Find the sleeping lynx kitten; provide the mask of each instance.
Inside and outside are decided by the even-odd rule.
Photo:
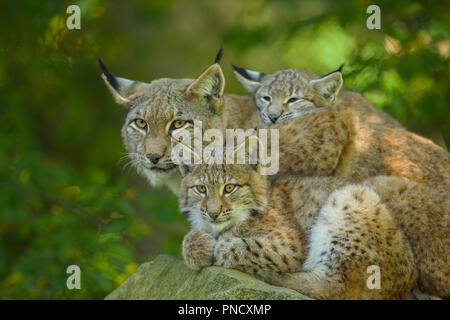
[[[250,92],[254,95],[256,105],[260,111],[260,115],[265,124],[270,125],[299,117],[320,108],[332,106],[336,101],[343,83],[342,74],[341,72],[343,65],[338,69],[320,78],[310,73],[304,71],[291,69],[287,70],[283,70],[270,75],[260,72],[244,69],[232,65],[234,69],[234,73],[238,81]],[[356,92],[346,91],[341,91],[341,97],[351,104],[357,107],[362,106],[366,112],[371,113],[373,118],[367,121],[377,121],[394,126],[401,126],[399,123],[387,114],[378,109],[373,107],[366,99]]]
[[[406,130],[388,115],[374,107],[358,93],[342,90],[342,77],[340,69],[320,78],[309,73],[297,70],[283,70],[271,75],[239,68],[234,66],[237,79],[253,94],[263,121],[272,128],[279,129],[280,143],[280,170],[279,175],[292,174],[307,176],[340,176],[349,178],[353,181],[361,181],[369,177],[379,175],[388,175],[405,177],[414,181],[422,182],[448,190],[450,186],[450,154],[429,140]]]
[[[446,194],[435,195],[434,199],[429,199],[427,187],[403,178],[387,177],[372,178],[361,184],[348,185],[341,179],[332,177],[314,178],[291,178],[269,183],[257,171],[254,166],[244,164],[212,165],[203,164],[184,168],[180,199],[180,207],[192,222],[192,229],[183,240],[183,253],[186,263],[195,270],[211,265],[233,268],[255,275],[273,284],[288,287],[314,298],[329,299],[405,299],[415,286],[427,294],[450,298],[449,256],[450,252],[449,200]],[[381,290],[370,290],[366,284],[368,276],[367,268],[373,264],[381,268]]]
[[[128,112],[122,130],[122,137],[129,158],[139,173],[145,176],[151,185],[156,186],[165,185],[177,195],[181,179],[177,169],[171,158],[172,142],[172,135],[175,130],[192,129],[194,120],[202,121],[203,130],[214,128],[221,130],[225,128],[252,128],[262,124],[258,115],[254,112],[255,108],[252,96],[240,96],[224,93],[225,80],[221,69],[218,63],[222,54],[220,50],[214,63],[196,79],[171,79],[163,78],[147,83],[117,77],[110,73],[99,58],[99,63],[103,72],[102,77],[117,103],[124,105]]]

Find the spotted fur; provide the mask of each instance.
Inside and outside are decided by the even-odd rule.
[[[289,175],[312,176],[338,176],[347,178],[355,182],[360,182],[367,178],[379,175],[387,175],[405,177],[413,181],[422,182],[442,190],[450,190],[450,155],[446,150],[427,139],[408,131],[388,115],[372,105],[358,93],[340,89],[341,74],[339,70],[326,76],[338,75],[335,79],[325,81],[336,84],[324,87],[332,92],[327,99],[320,90],[314,87],[314,81],[323,79],[301,70],[284,70],[273,74],[265,74],[261,76],[258,72],[250,71],[246,77],[236,71],[237,78],[253,93],[261,115],[270,128],[279,130],[279,171],[277,176]],[[279,110],[280,115],[274,124],[266,120],[272,107]],[[292,97],[302,98],[291,104],[286,103]],[[265,95],[271,96],[271,102],[262,102]]]
[[[416,289],[429,295],[449,298],[450,281],[447,258],[450,252],[449,221],[449,201],[444,194],[431,193],[426,185],[395,177],[376,177],[359,184],[349,184],[345,179],[334,177],[296,178],[284,178],[269,183],[251,165],[197,165],[183,178],[179,205],[192,222],[192,230],[183,240],[183,254],[188,265],[195,269],[214,264],[218,266],[237,269],[254,275],[273,284],[288,287],[315,298],[328,299],[406,299]],[[377,265],[381,270],[381,289],[368,289],[367,284],[367,267]],[[220,192],[229,183],[243,186],[231,194],[226,195]],[[192,189],[197,185],[204,185],[209,192],[206,196],[198,194]],[[214,221],[209,215],[210,210],[221,213]],[[199,253],[199,248],[208,248],[206,252]]]
[[[248,96],[224,95],[225,80],[219,64],[215,63],[211,66],[196,79],[160,79],[147,83],[117,77],[110,73],[104,64],[99,62],[103,72],[102,77],[117,102],[125,106],[128,111],[122,130],[122,137],[131,164],[154,186],[168,186],[173,193],[178,194],[181,178],[177,166],[171,157],[173,142],[173,132],[171,125],[178,119],[186,122],[185,129],[192,130],[194,121],[202,121],[203,130],[214,128],[221,130],[228,128],[252,128],[261,124],[258,115],[253,112],[255,108],[252,97]],[[134,119],[142,119],[148,124],[144,131],[134,125]],[[153,155],[157,155],[158,162],[156,164],[151,161]],[[220,52],[215,61],[220,61]]]

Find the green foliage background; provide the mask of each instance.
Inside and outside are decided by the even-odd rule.
[[[376,1],[381,8],[382,30],[366,29],[366,9],[372,1],[293,0],[275,1],[260,0],[188,1],[183,0],[129,1],[84,0],[80,1],[1,1],[0,40],[0,298],[41,299],[57,299],[102,298],[134,272],[139,264],[162,252],[180,256],[180,243],[189,226],[177,210],[176,198],[165,190],[153,189],[132,171],[123,170],[120,130],[125,111],[114,102],[102,81],[95,59],[99,55],[116,75],[143,81],[164,77],[180,78],[195,77],[211,64],[219,47],[225,46],[223,65],[227,81],[226,92],[245,93],[233,76],[229,62],[252,69],[268,72],[289,68],[297,68],[320,74],[327,73],[345,62],[344,77],[345,87],[362,93],[377,106],[387,111],[410,129],[433,139],[441,145],[450,143],[450,111],[448,107],[448,88],[450,45],[449,1]],[[80,265],[82,272],[82,290],[66,289],[66,268],[72,264]],[[66,9],[69,4],[78,4],[82,10],[81,30],[68,30]]]

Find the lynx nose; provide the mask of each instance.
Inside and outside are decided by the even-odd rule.
[[[147,159],[149,159],[153,164],[157,164],[161,157],[161,155],[154,153],[150,153],[146,155]]]
[[[273,122],[271,123],[275,123],[276,121],[279,117],[280,116],[273,113],[269,113],[271,114],[268,114],[269,119]]]
[[[221,213],[217,212],[208,212],[208,214],[211,218],[211,219],[215,220],[219,215]]]

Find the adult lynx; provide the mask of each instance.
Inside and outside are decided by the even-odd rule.
[[[194,120],[202,121],[203,131],[212,128],[222,130],[226,128],[251,128],[263,124],[255,112],[253,97],[224,94],[225,79],[218,63],[221,56],[220,51],[215,62],[196,79],[160,79],[147,83],[117,77],[110,73],[99,59],[100,66],[103,72],[102,77],[117,103],[124,105],[128,112],[122,130],[122,136],[124,144],[131,162],[138,172],[145,176],[152,186],[167,186],[177,195],[181,178],[177,166],[171,159],[172,141],[172,136],[175,131],[184,129],[192,130]]]

